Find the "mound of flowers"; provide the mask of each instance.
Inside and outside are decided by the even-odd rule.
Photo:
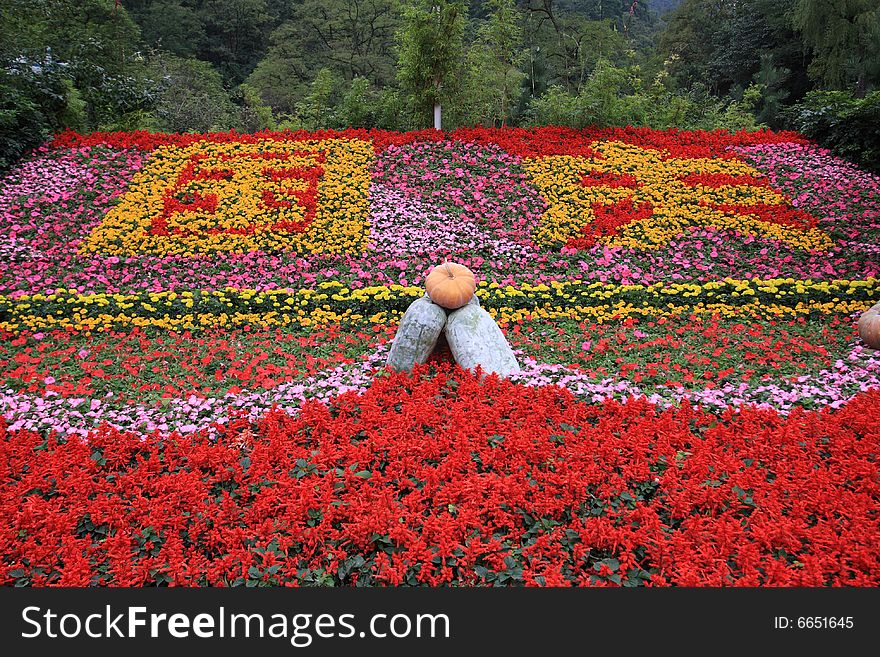
[[[580,585],[875,584],[878,570],[868,546],[876,539],[876,432],[863,421],[879,398],[880,356],[857,338],[856,318],[880,299],[880,181],[792,133],[658,131],[640,128],[549,128],[396,133],[364,130],[243,134],[63,133],[4,175],[0,189],[0,413],[5,473],[0,490],[5,515],[15,521],[2,537],[0,576],[8,584],[573,584]],[[476,272],[480,304],[499,322],[522,367],[506,381],[482,384],[437,356],[413,378],[386,372],[384,362],[402,312],[422,293],[426,272],[446,257]]]
[[[798,411],[784,418],[772,410],[745,409],[717,416],[687,405],[663,411],[643,400],[597,405],[582,403],[555,386],[528,387],[490,377],[481,383],[475,375],[447,365],[425,366],[410,375],[385,375],[363,394],[345,393],[329,404],[308,401],[296,416],[273,410],[256,423],[234,421],[211,440],[203,435],[142,438],[105,427],[82,440],[0,428],[2,470],[0,548],[5,561],[4,583],[47,585],[417,585],[421,584],[640,585],[877,585],[880,487],[876,476],[880,431],[871,416],[880,401],[880,390],[861,395],[836,413]]]

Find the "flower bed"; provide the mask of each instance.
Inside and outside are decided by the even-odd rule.
[[[459,584],[876,584],[877,432],[861,420],[880,399],[880,355],[860,342],[854,328],[858,314],[880,300],[880,181],[792,134],[543,128],[405,133],[360,130],[246,135],[62,134],[8,174],[0,187],[0,426],[5,461],[0,499],[15,528],[2,536],[0,578],[22,584],[454,583]],[[437,360],[413,379],[385,372],[383,363],[401,313],[419,296],[429,267],[448,256],[477,272],[479,300],[504,330],[522,367],[508,382],[479,382]],[[811,485],[828,510],[821,518],[799,498]],[[529,408],[555,408],[546,430]],[[295,508],[276,508],[281,490]],[[367,519],[369,503],[389,513]],[[168,501],[141,509],[136,499]]]
[[[588,405],[553,386],[530,388],[490,377],[486,382],[447,366],[385,377],[362,394],[345,393],[329,404],[310,402],[295,416],[273,411],[256,424],[234,423],[212,440],[203,436],[142,439],[107,428],[91,434],[88,441],[64,440],[25,430],[10,435],[0,425],[0,460],[5,484],[0,491],[0,508],[8,520],[0,530],[0,549],[5,559],[4,583],[22,585],[232,585],[429,584],[646,585],[878,585],[877,451],[880,434],[870,414],[880,401],[880,390],[865,395],[835,413],[798,411],[785,419],[773,411],[749,409],[717,416],[686,405],[662,412],[643,400]]]

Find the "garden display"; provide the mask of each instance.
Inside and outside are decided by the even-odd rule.
[[[61,133],[10,170],[0,184],[0,319],[0,582],[21,586],[497,585],[578,586],[875,586],[879,584],[880,326],[880,180],[791,132],[664,132],[642,128],[574,129],[549,127],[395,133],[362,130],[241,134]],[[444,338],[453,358],[433,358]]]
[[[435,350],[441,335],[445,338],[441,343],[441,351],[448,348],[454,362],[471,371],[479,370],[481,375],[493,373],[505,377],[520,368],[503,333],[489,314],[481,308],[475,295],[476,283],[473,273],[463,265],[447,262],[433,268],[426,278],[426,295],[410,304],[402,318],[389,352],[388,364],[400,371],[412,371],[415,365],[425,363]]]

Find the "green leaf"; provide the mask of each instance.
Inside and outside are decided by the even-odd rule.
[[[496,434],[488,437],[488,442],[491,447],[496,447],[504,443],[505,437],[502,435]]]
[[[614,558],[608,558],[597,561],[593,566],[594,570],[600,571],[603,565],[607,566],[610,570],[614,571],[618,570],[620,564],[618,560]]]
[[[738,500],[743,504],[750,507],[757,508],[757,506],[751,494],[752,492],[751,490],[747,491],[743,489],[738,486],[734,486],[732,489],[737,496]]]

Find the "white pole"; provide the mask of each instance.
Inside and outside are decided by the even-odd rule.
[[[437,130],[441,130],[441,105],[438,103],[434,105],[434,128]]]

